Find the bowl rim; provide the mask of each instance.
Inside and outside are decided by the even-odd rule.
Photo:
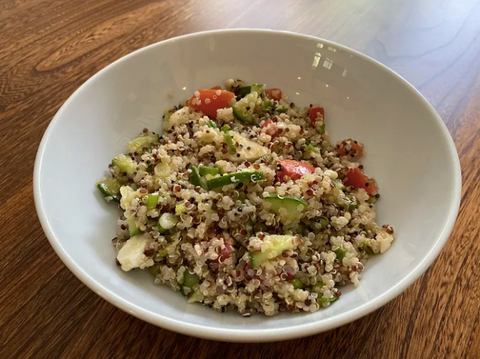
[[[400,75],[379,62],[355,50],[331,41],[308,35],[287,31],[243,28],[239,29],[221,29],[197,32],[163,40],[141,48],[118,59],[105,67],[92,76],[73,92],[57,112],[48,126],[40,143],[35,160],[33,184],[35,207],[43,230],[52,247],[69,270],[88,287],[101,297],[120,309],[144,321],[172,331],[200,338],[233,342],[264,342],[285,340],[308,336],[333,329],[358,319],[381,307],[399,295],[424,273],[436,258],[445,244],[451,233],[457,217],[460,205],[462,184],[460,162],[454,142],[445,124],[434,108],[418,90]],[[104,73],[130,58],[151,48],[162,46],[168,43],[190,38],[215,35],[220,33],[255,33],[259,34],[274,33],[304,40],[321,41],[328,45],[336,47],[355,55],[387,72],[398,79],[425,104],[435,119],[446,141],[453,165],[454,199],[449,205],[448,218],[439,237],[425,257],[405,278],[390,289],[371,301],[334,317],[310,323],[306,322],[296,326],[273,329],[231,329],[215,328],[181,321],[159,315],[136,305],[111,292],[83,271],[64,249],[60,241],[54,234],[44,208],[44,201],[40,184],[40,177],[45,150],[49,139],[66,108],[90,82],[94,81]]]

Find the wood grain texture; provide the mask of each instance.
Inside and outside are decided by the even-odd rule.
[[[480,0],[333,0],[309,1],[185,0],[181,2],[172,0],[0,0],[0,204],[0,220],[2,231],[0,270],[0,358],[125,358],[130,357],[185,358],[239,357],[334,358],[480,358],[480,281],[477,268],[480,255],[480,30]],[[203,30],[240,27],[257,27],[288,30],[322,37],[359,50],[389,66],[417,87],[437,109],[450,130],[460,156],[463,176],[462,200],[459,217],[452,235],[435,263],[413,286],[383,308],[351,324],[313,337],[272,344],[229,344],[186,337],[147,324],[113,307],[84,286],[65,267],[49,245],[37,219],[33,202],[32,179],[34,158],[43,133],[56,111],[78,86],[103,67],[136,49],[170,37]]]

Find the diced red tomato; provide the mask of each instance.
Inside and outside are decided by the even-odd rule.
[[[347,173],[344,182],[345,186],[352,186],[358,188],[363,188],[370,195],[374,195],[378,192],[378,187],[376,182],[373,178],[369,178],[361,169],[357,168],[350,168]]]
[[[279,101],[282,97],[282,92],[280,89],[276,88],[270,88],[265,90],[267,97],[273,100]]]
[[[231,254],[232,254],[233,248],[230,244],[226,243],[225,242],[225,247],[221,249],[221,250],[217,259],[213,260],[210,261],[213,263],[217,263],[221,262],[223,263],[226,259],[230,258]]]
[[[193,97],[188,101],[188,105],[196,110],[200,111],[212,119],[216,119],[217,111],[219,109],[230,107],[236,95],[232,92],[227,91],[218,89],[209,89],[207,90],[200,90],[196,91]]]
[[[315,168],[311,164],[304,162],[292,160],[280,160],[277,165],[277,175],[282,182],[287,181],[286,177],[290,177],[292,180],[296,180],[300,178],[305,174],[313,173]]]
[[[209,89],[216,90],[221,90],[222,89],[221,86],[217,85],[218,86],[215,86]]]
[[[272,139],[279,136],[280,132],[280,130],[274,122],[270,119],[268,119],[262,124],[261,129],[266,129],[262,132],[264,132],[272,137]]]
[[[349,138],[349,139],[344,140],[338,144],[337,145],[335,149],[340,156],[349,156],[352,158],[360,158],[364,153],[364,147],[362,143],[352,139],[353,138]]]
[[[312,124],[313,125],[315,125],[315,123],[319,117],[323,122],[325,114],[324,112],[324,108],[322,107],[316,106],[318,107],[312,107],[307,110],[307,113]]]

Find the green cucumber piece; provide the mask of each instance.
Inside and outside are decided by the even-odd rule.
[[[219,168],[215,167],[213,167],[201,166],[199,169],[199,174],[202,176],[210,175],[214,176],[220,173],[220,172]]]
[[[259,94],[263,92],[265,86],[261,84],[254,83],[253,85],[241,87],[237,90],[235,92],[237,99],[238,100],[253,92],[259,93]]]
[[[375,196],[371,196],[366,202],[370,204],[375,204],[377,200],[377,198]]]
[[[190,178],[190,182],[195,186],[200,186],[205,189],[207,189],[207,185],[206,184],[205,179],[200,176],[198,168],[194,166],[193,166],[189,169],[191,169]]]
[[[159,142],[159,135],[157,134],[151,134],[153,135],[142,136],[135,139],[129,142],[128,147],[128,152],[131,153],[139,152],[145,148],[150,149],[153,143]]]
[[[239,144],[239,147],[236,148],[236,153],[228,155],[230,156],[227,158],[233,162],[239,162],[248,161],[253,162],[271,152],[269,149],[251,140],[244,137],[236,132],[230,132],[233,138],[234,142]]]
[[[251,181],[257,181],[265,179],[264,173],[260,171],[244,171],[231,174],[226,174],[222,176],[213,178],[207,181],[207,185],[209,189],[213,189],[221,187],[232,184],[245,183]]]
[[[344,258],[346,254],[346,250],[342,248],[338,248],[338,249],[334,251],[338,260],[340,261]]]
[[[264,92],[265,85],[256,83],[255,83],[251,85],[251,89],[250,92],[256,92],[260,94]]]
[[[183,282],[181,286],[181,293],[185,296],[187,296],[191,291],[192,293],[192,288],[198,284],[199,282],[199,278],[196,274],[190,273],[191,272],[187,269],[184,273],[184,277]]]
[[[247,95],[243,98],[235,103],[232,107],[234,116],[241,121],[248,124],[253,124],[253,115],[254,117],[256,103],[258,99],[258,92],[252,92]]]
[[[136,162],[131,159],[131,158],[126,156],[122,154],[116,157],[112,160],[112,166],[113,166],[118,168],[120,172],[125,173],[129,176],[133,176],[133,174],[136,170],[137,166]]]
[[[282,208],[286,209],[287,213],[287,219],[293,220],[299,217],[299,214],[305,210],[308,205],[308,202],[298,197],[292,196],[281,196],[275,194],[264,197],[264,200],[271,203],[271,209],[275,214],[280,214],[280,209]],[[299,206],[303,207],[301,211],[298,211]]]
[[[107,178],[107,179],[97,182],[97,187],[100,191],[104,197],[111,197],[111,200],[117,203],[120,203],[120,200],[118,196],[120,189],[121,185],[119,181],[117,179],[113,178]]]
[[[149,194],[147,195],[146,206],[148,210],[150,210],[156,208],[157,206],[160,195],[157,193],[153,193],[155,194]]]
[[[279,256],[285,251],[291,249],[295,247],[294,241],[295,236],[291,235],[266,235],[263,241],[267,242],[271,241],[272,245],[273,246],[263,252],[260,251],[256,252],[250,252],[249,255],[252,268],[256,268],[260,266],[266,262]]]
[[[139,234],[140,232],[140,231],[135,222],[135,218],[134,217],[130,217],[132,218],[127,219],[127,221],[129,232],[130,238],[135,236]]]
[[[238,88],[235,92],[237,100],[239,100],[247,95],[251,92],[251,86],[245,86]]]

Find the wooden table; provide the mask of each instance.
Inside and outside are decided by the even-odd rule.
[[[323,0],[319,1],[213,0],[193,1],[153,0],[0,0],[0,225],[2,236],[0,248],[0,357],[45,358],[67,357],[114,358],[126,357],[189,358],[279,357],[312,358],[464,358],[480,358],[480,281],[478,273],[480,244],[480,0]],[[32,173],[36,151],[44,131],[61,104],[87,79],[106,65],[138,48],[170,37],[203,30],[240,27],[260,27],[294,31],[326,38],[362,51],[392,68],[418,88],[437,109],[453,136],[460,156],[463,173],[462,203],[458,220],[452,235],[436,262],[411,288],[381,309],[355,322],[332,331],[308,338],[272,344],[232,344],[195,339],[157,328],[132,317],[104,301],[75,278],[55,254],[42,231],[35,212],[32,191]]]

